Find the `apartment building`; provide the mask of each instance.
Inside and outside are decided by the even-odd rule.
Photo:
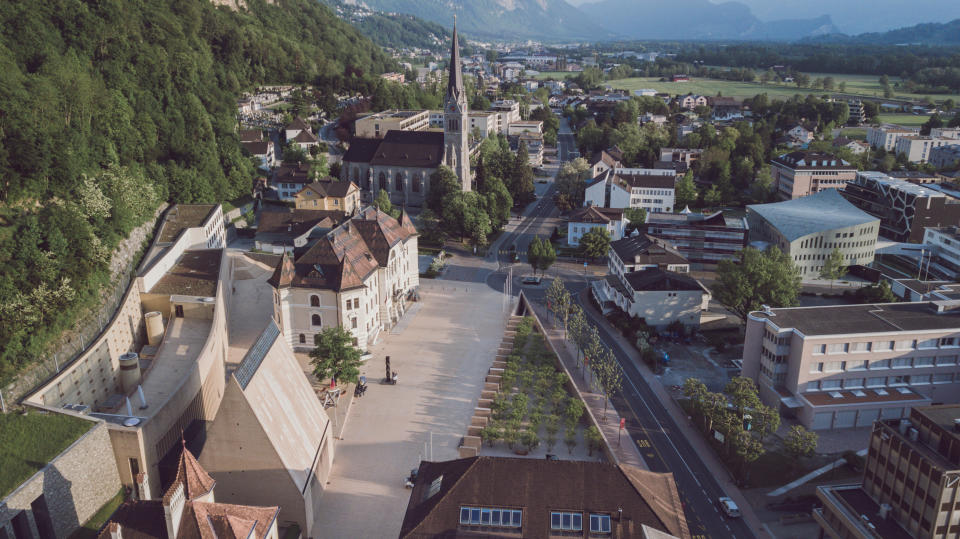
[[[491,110],[497,114],[497,133],[507,135],[508,126],[516,122],[521,121],[520,108],[519,102],[512,100],[498,100],[491,105]]]
[[[430,112],[426,110],[390,110],[371,114],[355,120],[355,136],[366,138],[382,138],[389,130],[416,131],[427,130],[430,126]]]
[[[877,127],[868,127],[866,141],[875,149],[882,149],[888,152],[893,152],[897,141],[900,137],[918,135],[920,129],[911,129],[893,125],[884,125]]]
[[[954,279],[960,278],[960,229],[955,225],[950,226],[925,228],[923,242],[930,250],[928,264],[933,267],[936,273]]]
[[[796,151],[774,158],[771,162],[771,170],[775,187],[778,195],[781,199],[788,200],[807,196],[826,189],[843,189],[847,182],[855,179],[857,169],[849,163],[833,155],[821,152],[807,151]]]
[[[816,493],[823,506],[814,509],[813,516],[822,529],[821,537],[841,538],[928,539],[954,538],[960,535],[960,499],[957,492],[960,487],[960,405],[914,407],[908,418],[879,420],[873,424],[862,484],[819,486]]]
[[[574,210],[568,215],[567,244],[571,246],[578,246],[581,237],[588,232],[596,228],[605,229],[613,242],[624,237],[625,226],[630,222],[623,215],[623,209],[613,208],[600,208],[593,206],[585,206]]]
[[[953,143],[939,146],[932,149],[928,158],[928,163],[939,169],[953,166],[960,161],[960,141],[954,141]]]
[[[687,212],[678,214],[670,213],[661,213],[649,214],[644,225],[645,231],[650,235],[670,243],[688,260],[694,269],[702,269],[715,266],[719,261],[736,259],[747,242],[748,230],[747,219],[742,217],[734,218],[724,216],[722,212],[716,212],[710,215]]]
[[[894,151],[898,156],[903,155],[909,162],[916,163],[925,163],[929,160],[932,150],[939,147],[949,145],[956,144],[958,140],[949,138],[938,138],[927,136],[902,136],[897,139],[895,146]]]
[[[880,219],[879,236],[899,242],[919,243],[923,241],[925,228],[960,223],[960,200],[942,191],[873,171],[861,171],[856,173],[856,179],[848,184],[842,194],[847,200],[860,209]]]
[[[587,182],[585,190],[585,203],[600,207],[621,208],[643,208],[649,213],[669,213],[674,210],[676,173],[673,169],[641,169],[617,168],[607,170]]]
[[[960,300],[939,300],[906,303],[825,306],[767,309],[750,313],[747,320],[742,373],[758,382],[762,402],[795,416],[807,428],[819,430],[869,426],[878,419],[897,419],[908,416],[910,408],[935,403],[960,403]]]
[[[800,271],[801,277],[807,280],[818,278],[824,262],[838,248],[846,265],[868,265],[873,261],[880,222],[877,218],[859,209],[848,201],[836,190],[830,189],[807,197],[782,202],[747,206],[747,219],[749,227],[749,241],[760,246],[774,246],[790,256]]]
[[[492,111],[469,111],[468,115],[471,133],[476,129],[480,131],[481,136],[485,138],[498,133],[498,128],[497,113]],[[442,117],[442,113],[440,113],[435,127],[443,127]]]

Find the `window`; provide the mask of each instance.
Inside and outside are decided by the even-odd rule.
[[[934,363],[934,357],[919,357],[914,359],[913,367],[932,367]]]
[[[939,374],[933,374],[933,383],[937,384],[938,383],[950,383],[953,378],[953,373],[943,373]]]
[[[847,370],[865,370],[867,366],[866,360],[856,360],[854,361],[847,361],[846,366]]]
[[[610,515],[602,514],[590,514],[590,533],[610,533],[611,529]]]
[[[824,344],[819,344],[821,345],[816,345],[815,344],[813,353],[816,354],[822,354],[826,353],[826,345]]]
[[[848,343],[834,343],[827,346],[827,353],[831,354],[844,353],[848,351]]]
[[[353,303],[353,308],[358,309],[359,307],[359,298],[354,298]]]
[[[902,368],[911,366],[911,358],[907,357],[908,358],[893,358],[892,363],[892,368]]]
[[[420,173],[416,173],[413,177],[412,186],[412,191],[418,193],[420,192],[421,188],[421,178]]]
[[[398,191],[402,191],[404,190],[403,179],[402,173],[398,172],[395,176],[395,190]]]
[[[867,387],[881,387],[885,385],[886,377],[871,377],[867,379]]]
[[[874,343],[873,347],[874,351],[885,351],[893,349],[893,341],[881,341]]]
[[[952,337],[948,338],[943,338],[939,339],[939,346],[944,347],[952,347],[956,346],[956,339]]]
[[[301,333],[300,335],[299,333],[299,343],[301,344],[305,344],[306,342],[306,338],[305,334]]]
[[[313,314],[311,318],[311,324],[314,326],[320,326],[322,325],[321,316],[318,314]]]
[[[357,318],[355,317],[353,318],[351,318],[351,325],[353,329],[356,329],[358,326]]]
[[[910,376],[909,384],[913,385],[919,385],[930,384],[931,380],[931,375],[927,374],[925,375],[914,375]]]
[[[843,382],[843,386],[845,389],[852,388],[860,388],[864,387],[864,378],[852,378],[850,379],[845,379]]]
[[[939,366],[951,365],[956,364],[957,356],[941,356],[936,358],[936,365]]]
[[[851,342],[849,352],[869,352],[871,349],[871,344],[873,343],[867,342],[857,342],[852,344]]]
[[[494,526],[520,528],[522,524],[522,510],[474,507],[461,506],[460,511],[460,524],[465,525]]]
[[[895,346],[896,350],[914,349],[916,346],[916,340],[899,340],[901,341],[896,341]]]
[[[820,383],[815,381],[811,381],[813,382],[807,382],[806,385],[806,391],[818,391],[820,387]]]
[[[387,189],[387,181],[385,173],[381,172],[378,177],[379,190],[380,189]]]
[[[551,530],[574,531],[582,531],[582,513],[560,512],[551,512]]]
[[[938,339],[926,339],[918,342],[917,347],[920,348],[937,348]]]
[[[824,363],[822,362],[816,362],[811,364],[811,368],[810,372],[812,373],[823,372],[824,368]]]
[[[319,296],[315,295],[311,295],[310,298],[310,303],[311,307],[318,307],[321,305]]]
[[[833,361],[827,363],[826,367],[826,371],[831,372],[843,371],[845,362],[841,361]]]
[[[841,388],[841,380],[823,380],[821,383],[821,389],[826,391],[827,390],[836,390]]]
[[[443,478],[443,475],[440,475],[432,481],[429,489],[424,499],[430,498],[438,493],[441,487],[442,482]]]
[[[880,360],[872,362],[868,365],[871,370],[876,369],[888,369],[890,365],[890,359],[883,359],[885,360]]]

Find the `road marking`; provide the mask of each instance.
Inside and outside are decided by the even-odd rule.
[[[640,439],[636,440],[636,444],[637,443],[639,447],[651,447],[649,440],[645,439]]]

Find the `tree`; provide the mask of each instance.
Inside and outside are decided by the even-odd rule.
[[[549,239],[541,240],[541,246],[539,255],[535,269],[539,269],[542,275],[545,271],[549,269],[556,260],[557,256],[553,246]]]
[[[611,241],[610,233],[604,228],[594,227],[580,237],[580,249],[584,257],[595,258],[606,257]]]
[[[564,411],[566,424],[569,429],[575,428],[585,412],[585,407],[583,403],[579,398],[573,397],[569,397]]]
[[[507,188],[514,200],[524,204],[528,203],[535,198],[534,177],[533,170],[529,163],[529,155],[527,149],[526,144],[521,142],[519,147],[511,169]]]
[[[751,413],[753,417],[753,431],[758,437],[761,442],[769,435],[775,432],[780,427],[781,419],[779,412],[775,408],[762,404],[758,404]]]
[[[318,156],[310,161],[309,177],[314,181],[324,178],[330,175],[330,168],[327,162],[326,154],[319,154]]]
[[[682,209],[696,203],[698,196],[697,189],[693,177],[693,172],[688,170],[681,179],[676,182],[675,189],[675,208]]]
[[[311,362],[314,366],[313,374],[320,380],[330,378],[336,381],[355,383],[359,380],[359,369],[361,361],[361,351],[352,345],[353,337],[350,333],[340,326],[326,328],[314,336],[315,348],[310,353]]]
[[[583,158],[578,158],[563,164],[556,178],[555,185],[556,191],[558,195],[566,195],[570,207],[578,207],[582,205],[584,201],[585,180],[587,180],[591,170],[589,163]]]
[[[596,425],[592,425],[583,433],[588,444],[588,456],[592,456],[593,450],[600,450],[603,445],[603,437]]]
[[[582,308],[577,304],[573,304],[570,309],[570,315],[568,319],[567,328],[568,334],[577,348],[577,362],[579,367],[582,352],[586,343],[585,338],[588,337],[588,325]]]
[[[783,447],[787,454],[795,459],[812,455],[816,451],[818,439],[818,435],[814,432],[809,431],[800,425],[795,425],[791,427],[783,441]]]
[[[845,93],[846,91],[846,83],[845,81],[841,81],[838,85],[838,89],[840,93]]]
[[[536,272],[543,248],[541,240],[539,236],[535,236],[528,245],[527,252],[527,260],[532,269]]]
[[[571,296],[560,277],[556,277],[546,291],[546,296],[548,303],[548,308],[554,315],[559,323],[561,321],[565,329],[569,308],[572,302]]]
[[[392,210],[392,203],[389,196],[387,190],[383,189],[379,189],[375,198],[372,205],[385,213],[391,214]]]
[[[770,201],[773,197],[773,181],[769,165],[763,165],[759,172],[758,171],[750,187],[750,195],[753,200],[759,203],[765,203]]]
[[[745,321],[749,313],[766,305],[773,307],[785,307],[795,305],[801,286],[800,272],[789,256],[784,254],[774,247],[762,252],[748,246],[741,252],[739,261],[723,260],[718,264],[717,280],[712,289],[715,298],[730,309]]]
[[[724,393],[729,396],[732,404],[741,420],[746,412],[759,406],[760,401],[756,384],[751,378],[738,376],[731,379],[726,385],[724,389]]]
[[[624,210],[624,217],[629,221],[628,230],[631,231],[640,227],[646,221],[647,213],[644,208],[628,208]]]
[[[889,284],[887,281],[882,281],[876,284],[860,288],[854,293],[854,297],[857,303],[869,304],[870,303],[892,303],[897,301],[897,297],[893,293]]]
[[[833,286],[833,281],[840,278],[846,274],[847,267],[844,263],[844,257],[838,248],[834,248],[831,253],[824,262],[819,274],[819,278],[831,281],[831,289]]]
[[[621,369],[612,350],[607,347],[604,352],[600,355],[599,360],[593,363],[594,372],[598,383],[605,397],[603,418],[604,422],[609,398],[621,390],[623,378]]]
[[[716,207],[721,205],[723,201],[723,194],[721,190],[719,190],[716,184],[710,186],[708,190],[704,194],[704,204],[709,207]]]

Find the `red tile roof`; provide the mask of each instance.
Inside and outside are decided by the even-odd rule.
[[[209,493],[214,487],[216,482],[202,467],[191,452],[184,445],[177,467],[177,473],[173,482],[167,490],[164,496],[165,501],[169,500],[177,488],[182,483],[185,487],[186,500],[194,500]]]

